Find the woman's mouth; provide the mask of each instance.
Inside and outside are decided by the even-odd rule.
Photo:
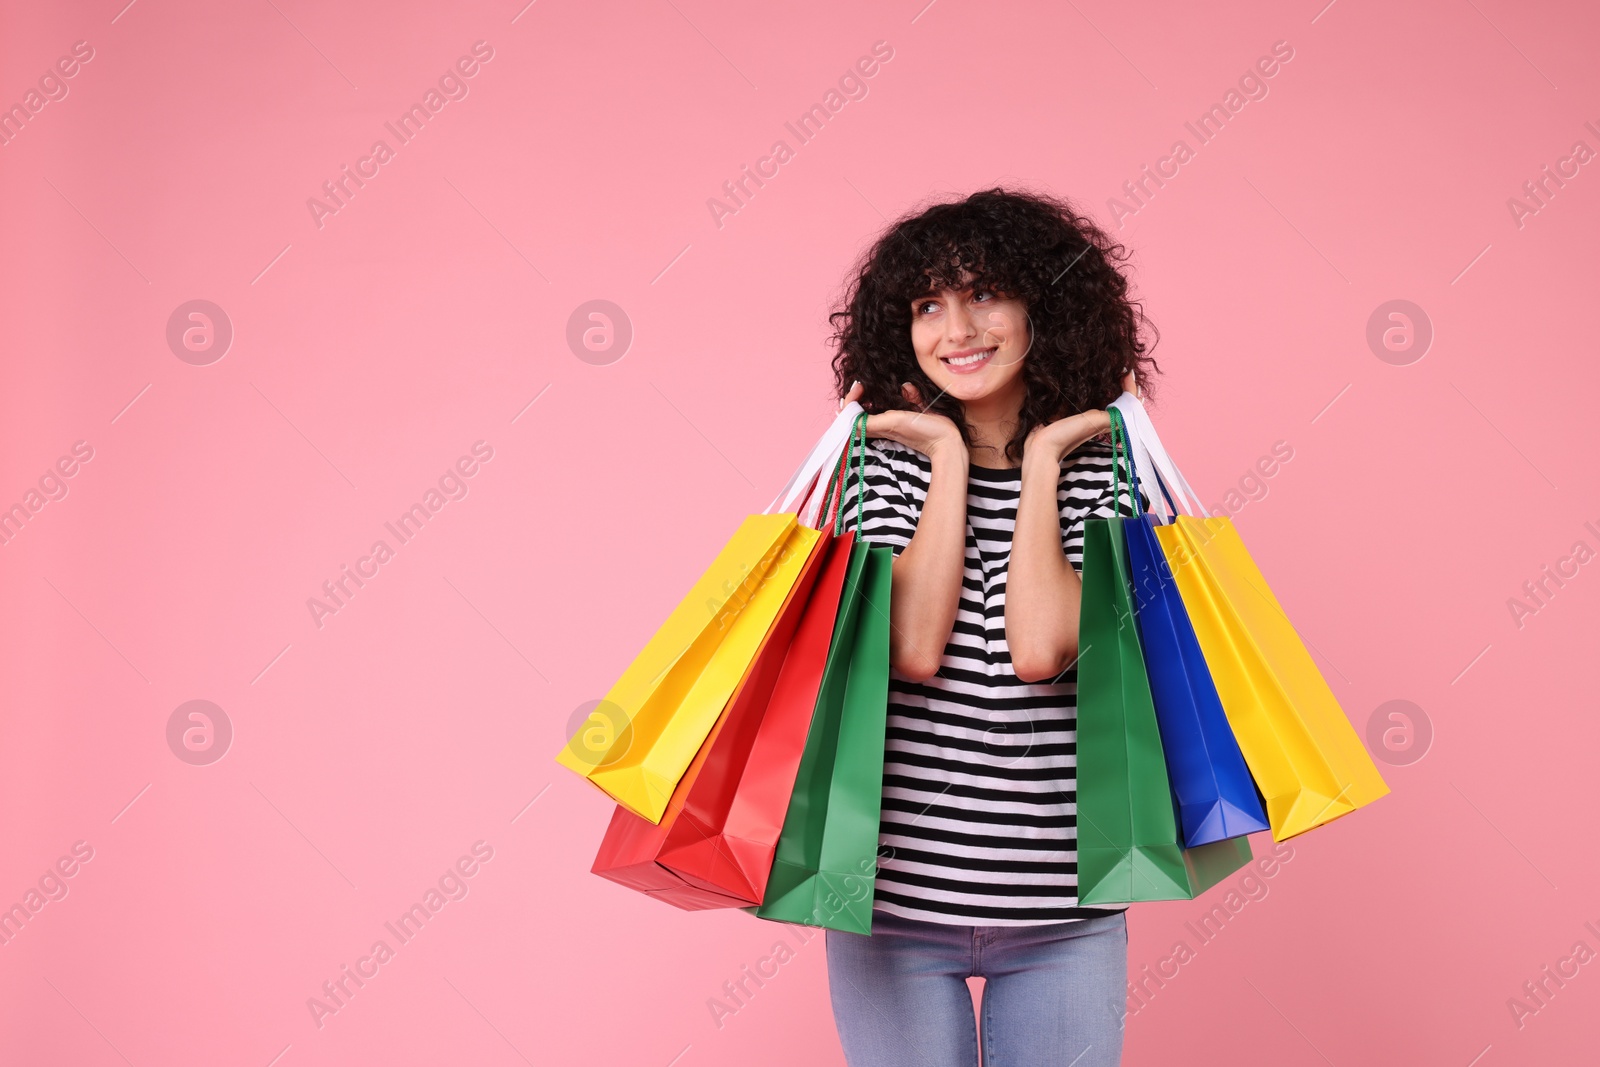
[[[968,374],[975,373],[988,363],[996,351],[998,346],[976,350],[940,357],[941,361],[953,374]]]

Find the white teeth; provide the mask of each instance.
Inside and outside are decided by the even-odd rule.
[[[958,359],[945,359],[948,364],[954,366],[960,366],[969,365],[978,362],[987,358],[992,354],[992,350],[986,350]]]

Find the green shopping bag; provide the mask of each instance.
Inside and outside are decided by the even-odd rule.
[[[865,444],[865,413],[857,420],[861,450],[857,467],[858,517],[839,607],[812,720],[762,904],[749,910],[761,918],[870,934],[880,821],[889,672],[889,616],[893,553],[888,547],[869,545],[859,539]],[[836,516],[835,533],[844,537],[842,519]]]
[[[1077,676],[1077,867],[1080,906],[1194,898],[1251,860],[1248,837],[1230,838],[1186,850],[1183,845],[1137,627],[1121,508],[1122,477],[1118,461],[1131,462],[1119,411],[1112,408],[1114,489],[1118,517],[1085,519]]]

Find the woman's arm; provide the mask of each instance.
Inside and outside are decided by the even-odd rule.
[[[1058,493],[1063,458],[1087,440],[1110,429],[1110,417],[1106,410],[1090,410],[1033,429],[1024,445],[1021,491],[1006,584],[1005,631],[1015,675],[1024,682],[1049,682],[1065,671],[1078,656],[1081,579],[1063,550]],[[1132,370],[1123,378],[1123,390],[1141,395]]]
[[[910,543],[895,557],[892,570],[890,656],[891,666],[913,681],[925,681],[937,672],[959,608],[966,553],[966,507],[970,458],[958,434],[953,444],[936,445],[929,455],[932,467],[928,491]]]
[[[1105,413],[1098,410],[1053,423],[1031,436],[1024,449],[1022,484],[1006,582],[1005,631],[1015,675],[1024,682],[1049,682],[1067,669],[1075,659],[1078,650],[1081,579],[1063,551],[1058,494],[1063,456],[1110,425]]]
[[[896,441],[930,457],[931,470],[927,494],[910,539],[895,557],[892,568],[890,619],[890,666],[911,680],[923,681],[937,673],[959,609],[966,554],[966,507],[970,457],[959,429],[948,418],[925,410],[918,390],[908,382],[902,388],[903,395],[917,410],[892,410],[868,416],[866,435]],[[858,382],[840,402],[841,407],[862,395]]]

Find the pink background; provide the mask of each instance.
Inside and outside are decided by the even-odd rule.
[[[1593,310],[1600,176],[1590,162],[1520,226],[1507,202],[1600,127],[1595,11],[1575,4],[1115,4],[563,2],[409,4],[8,3],[0,44],[0,103],[19,102],[78,40],[94,53],[0,150],[5,231],[0,506],[19,504],[76,441],[93,452],[0,551],[3,596],[0,905],[63,886],[0,949],[0,1027],[7,1063],[168,1064],[840,1064],[818,937],[719,1029],[706,1003],[789,932],[739,913],[681,913],[588,874],[610,805],[553,760],[576,708],[601,695],[743,515],[763,508],[832,413],[824,316],[854,257],[887,221],[922,202],[1008,181],[1056,190],[1115,228],[1110,199],[1183,137],[1195,156],[1115,232],[1135,250],[1133,280],[1162,334],[1156,422],[1202,495],[1229,510],[1360,733],[1385,701],[1412,701],[1432,743],[1376,743],[1392,796],[1309,835],[1214,941],[1199,947],[1185,925],[1220,899],[1133,908],[1129,969],[1155,968],[1181,938],[1195,953],[1129,1021],[1126,1063],[1569,1064],[1592,1059],[1600,964],[1588,964],[1520,1027],[1506,1002],[1600,928],[1593,818],[1597,720],[1591,679],[1600,595]],[[320,1028],[306,1005],[479,840],[492,852],[452,901]],[[479,440],[494,457],[335,614],[314,622],[306,601],[358,559]],[[222,359],[194,366],[167,346],[168,317],[196,298],[223,308],[235,335]],[[194,699],[220,706],[235,734],[219,762],[186,764],[166,740],[173,710]],[[634,328],[628,351],[582,361],[567,344],[568,317],[595,298],[618,304]],[[1435,332],[1428,351],[1380,360],[1366,340],[1369,316],[1395,298],[1419,304]],[[784,130],[880,40],[894,53],[808,145]],[[409,144],[384,130],[480,40],[494,53]],[[1280,40],[1294,53],[1209,144],[1185,130]],[[382,137],[395,155],[320,228],[306,202]],[[795,156],[719,228],[706,201],[783,138]],[[1581,542],[1585,563],[1519,625],[1507,603]],[[93,857],[57,883],[44,875],[81,840]],[[1278,441],[1294,458],[1251,481]]]

